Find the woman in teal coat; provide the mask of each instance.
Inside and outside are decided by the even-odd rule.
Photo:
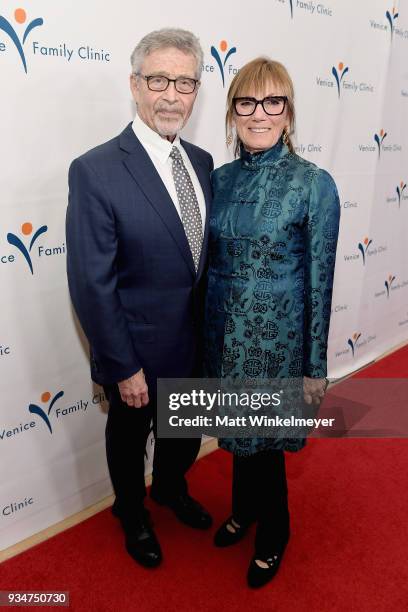
[[[340,207],[336,184],[327,172],[295,154],[290,137],[294,129],[295,117],[293,84],[284,66],[267,58],[258,58],[244,66],[234,78],[228,93],[226,123],[228,135],[235,130],[235,151],[239,158],[213,172],[214,200],[210,218],[210,252],[206,309],[206,370],[209,377],[251,382],[274,378],[303,378],[304,402],[318,404],[326,391],[326,359]],[[232,514],[217,531],[214,542],[218,546],[227,546],[240,541],[253,521],[257,523],[255,552],[248,569],[248,585],[257,587],[267,583],[276,573],[289,538],[289,518],[284,450],[296,451],[304,446],[304,438],[270,438],[220,439],[219,445],[233,454]]]

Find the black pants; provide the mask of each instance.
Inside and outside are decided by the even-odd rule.
[[[255,545],[256,553],[262,556],[266,556],[275,550],[284,546],[289,536],[289,522],[288,495],[284,452],[277,450],[264,450],[249,456],[233,455],[232,511],[233,518],[240,524],[244,525],[257,521],[257,527]]]
[[[122,401],[117,384],[103,387],[109,404],[109,410],[106,428],[106,448],[109,471],[116,498],[116,506],[124,522],[133,522],[143,511],[143,500],[146,494],[145,481],[145,466],[144,462],[146,445],[152,422],[155,431],[156,411],[156,401],[152,399],[147,407],[140,408],[130,407]],[[201,439],[156,439],[153,464],[153,488],[156,495],[167,501],[179,495],[187,492],[186,472],[194,462],[199,451]]]

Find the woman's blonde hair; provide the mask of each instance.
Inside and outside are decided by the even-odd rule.
[[[285,67],[281,63],[272,60],[266,57],[259,57],[249,62],[243,66],[235,76],[231,82],[227,96],[226,128],[227,142],[230,140],[234,117],[235,113],[233,101],[234,97],[246,96],[250,91],[263,92],[269,87],[271,83],[280,90],[281,95],[287,96],[286,108],[289,121],[289,132],[286,131],[287,137],[287,145],[292,154],[295,150],[290,136],[294,133],[295,127],[294,89],[293,83]],[[235,156],[239,156],[241,141],[237,135],[235,140],[234,149]]]

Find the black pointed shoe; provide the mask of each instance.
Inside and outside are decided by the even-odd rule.
[[[175,514],[178,519],[183,523],[193,528],[205,530],[211,527],[212,523],[212,517],[203,507],[199,502],[187,494],[183,494],[170,500],[164,499],[151,492],[151,497],[157,504],[168,506]]]
[[[252,559],[248,568],[247,579],[248,586],[252,588],[259,588],[265,585],[270,581],[271,581],[276,574],[278,570],[283,557],[286,545],[284,547],[275,551],[266,557],[255,555]],[[256,559],[265,563],[269,567],[265,568],[261,567],[256,563]]]
[[[234,544],[239,542],[246,534],[249,527],[249,525],[239,525],[237,528],[238,522],[231,516],[222,524],[216,532],[214,536],[214,542],[215,546],[220,547],[227,547]]]
[[[128,554],[136,561],[143,566],[149,568],[157,567],[162,562],[162,554],[159,542],[152,527],[149,515],[146,510],[142,517],[136,520],[130,524],[121,522],[125,533],[125,543]]]

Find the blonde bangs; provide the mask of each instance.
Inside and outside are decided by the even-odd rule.
[[[292,84],[285,68],[277,62],[266,60],[254,60],[241,69],[238,74],[234,93],[232,97],[246,96],[251,91],[255,92],[255,95],[262,95],[271,84],[280,90],[279,94],[287,96],[289,99],[293,99],[293,89]],[[277,95],[277,92],[270,92],[273,93]]]

